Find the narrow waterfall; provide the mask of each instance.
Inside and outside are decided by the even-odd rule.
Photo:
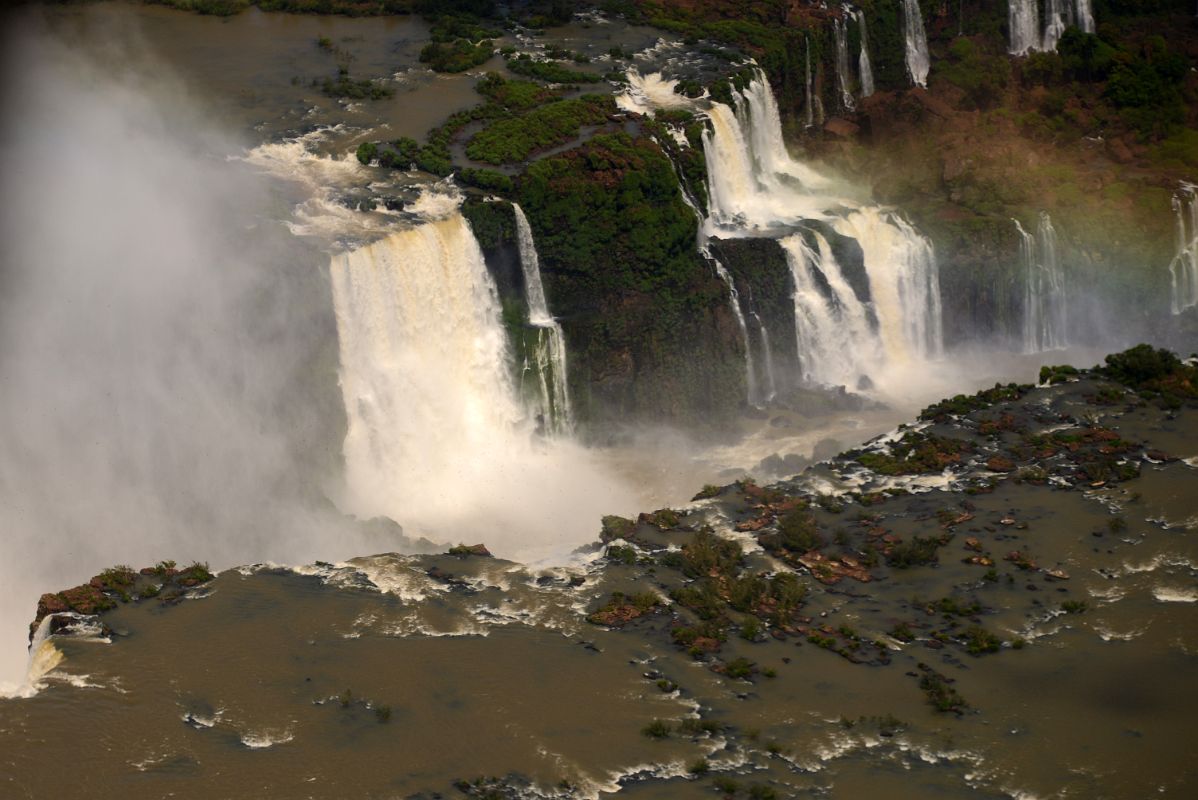
[[[1027,232],[1018,221],[1014,221],[1021,238],[1021,255],[1024,271],[1024,314],[1022,336],[1022,348],[1024,353],[1035,353],[1067,347],[1067,300],[1065,290],[1065,276],[1057,254],[1056,233],[1048,214],[1042,211],[1035,236]]]
[[[1171,310],[1173,314],[1178,314],[1187,309],[1198,305],[1198,186],[1183,183],[1172,202],[1177,224],[1177,252],[1170,265],[1171,285]]]
[[[1092,0],[1076,0],[1076,24],[1079,29],[1086,33],[1095,33],[1095,25],[1092,8]]]
[[[707,226],[700,209],[688,190],[680,171],[675,164],[675,169],[679,176],[680,191],[684,202],[694,214],[698,223],[697,232],[697,245],[701,253],[714,267],[716,274],[728,286],[730,304],[739,328],[745,352],[745,362],[747,401],[750,405],[760,406],[761,399],[748,329],[740,304],[739,294],[733,278],[724,266],[707,247],[705,230]],[[766,400],[772,399],[772,393]]]
[[[805,73],[806,77],[805,118],[805,127],[810,128],[814,126],[813,76],[812,76],[810,46],[810,39],[805,37],[806,53]]]
[[[847,38],[847,23],[844,17],[833,17],[833,25],[836,53],[836,65],[837,81],[843,110],[850,112],[856,110],[852,91],[852,80],[850,72]]]
[[[756,374],[756,370],[752,353],[752,348],[745,317],[740,306],[740,297],[732,277],[723,264],[708,251],[704,248],[704,255],[711,260],[719,277],[728,286],[731,302],[731,306],[740,331],[745,350],[746,358],[745,364],[748,395],[748,402],[752,405],[758,406],[763,402]]]
[[[867,98],[873,95],[875,91],[875,86],[869,52],[867,24],[865,10],[856,10],[853,15],[859,26],[861,39],[859,57],[859,67],[861,91],[861,98]]]
[[[1069,18],[1071,10],[1068,0],[1045,0],[1045,24],[1042,47],[1046,51],[1054,51],[1061,36],[1069,25]]]
[[[773,399],[777,393],[777,384],[776,380],[773,353],[768,330],[758,313],[753,310],[752,314],[762,340],[762,357],[765,375],[765,398],[767,402]]]
[[[1039,32],[1039,8],[1036,0],[1009,0],[1009,19],[1010,41],[1009,53],[1016,55],[1024,55],[1041,47],[1041,38]]]
[[[909,74],[914,85],[926,88],[928,74],[930,67],[930,59],[924,26],[918,0],[903,0],[903,12],[906,64]]]
[[[533,360],[525,365],[524,375],[533,372],[537,390],[533,403],[533,410],[546,432],[556,435],[568,435],[573,432],[574,422],[569,396],[565,338],[561,325],[549,314],[540,272],[539,261],[531,228],[520,206],[512,203],[516,223],[518,245],[523,272],[529,323],[536,333],[530,349]]]

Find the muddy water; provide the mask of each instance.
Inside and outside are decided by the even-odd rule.
[[[716,653],[694,656],[671,643],[670,629],[695,620],[678,605],[611,630],[584,619],[615,591],[668,594],[690,583],[663,557],[705,523],[745,544],[745,572],[790,570],[731,525],[757,516],[762,506],[733,489],[690,507],[675,528],[642,523],[629,535],[640,562],[604,559],[595,547],[573,566],[541,572],[489,558],[378,556],[296,570],[256,567],[227,572],[179,605],[129,604],[106,616],[111,643],[59,637],[50,641],[64,656],[33,699],[0,703],[0,745],[6,796],[55,796],[70,790],[83,772],[105,790],[180,796],[387,797],[453,791],[455,780],[475,795],[580,797],[615,790],[633,797],[691,798],[735,790],[735,796],[1191,798],[1198,786],[1191,750],[1198,699],[1198,600],[1197,407],[1176,412],[1089,404],[1096,386],[1083,383],[1036,391],[1019,402],[932,426],[941,434],[978,442],[982,454],[944,475],[944,488],[814,511],[827,555],[857,552],[873,537],[945,536],[936,565],[901,568],[875,563],[870,582],[821,583],[803,569],[802,629],[837,639],[834,649],[783,628],[748,642],[733,628]],[[1033,485],[1006,478],[986,493],[964,493],[996,441],[977,434],[976,421],[1011,412],[1036,432],[1075,433],[1094,421],[1148,447],[1134,451],[1141,475],[1122,483]],[[947,680],[963,700],[958,713],[935,711],[918,682],[930,669]],[[994,653],[971,655],[958,637],[978,624],[1002,642]],[[868,489],[885,481],[837,458],[823,469]],[[741,680],[718,671],[740,657],[756,670]],[[673,728],[662,741],[641,734],[655,719]],[[980,553],[993,557],[993,572],[964,560]],[[1146,452],[1166,441],[1173,445],[1167,461]],[[1024,569],[1004,555],[1015,550],[1035,563]],[[973,609],[946,612],[944,600]],[[860,643],[845,650],[846,630]]]
[[[94,48],[100,31],[131,51],[143,48],[184,83],[199,102],[213,109],[218,118],[254,144],[320,126],[342,124],[358,135],[377,128],[374,138],[421,137],[449,114],[477,103],[473,77],[437,75],[418,62],[419,49],[428,41],[428,25],[417,17],[348,18],[335,16],[268,14],[252,8],[231,18],[197,15],[151,5],[106,2],[54,9],[49,22],[58,33]],[[350,100],[326,97],[317,85],[327,78],[337,79],[339,65],[346,65],[353,80],[377,80],[395,92],[392,97],[378,100]],[[322,36],[332,43],[331,50],[317,45]]]

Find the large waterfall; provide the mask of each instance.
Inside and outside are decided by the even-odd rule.
[[[903,14],[906,64],[908,72],[914,85],[926,88],[928,74],[930,67],[930,59],[924,26],[918,0],[903,0]]]
[[[1171,283],[1171,310],[1173,314],[1178,314],[1187,309],[1198,305],[1198,186],[1191,184],[1183,184],[1173,198],[1173,208],[1176,214],[1177,234],[1177,252],[1170,265]]]
[[[571,547],[587,539],[593,519],[616,508],[633,506],[629,494],[596,466],[585,451],[567,438],[549,439],[539,436],[514,384],[497,289],[468,223],[454,205],[443,203],[426,221],[331,259],[330,273],[340,348],[340,379],[348,426],[344,446],[346,489],[338,504],[361,517],[386,516],[398,521],[410,533],[444,542],[485,540],[495,551],[509,557],[534,558]],[[542,302],[532,301],[542,321],[549,317]]]
[[[1039,31],[1039,8],[1036,0],[1009,0],[1009,20],[1010,42],[1009,53],[1016,55],[1023,55],[1035,50],[1039,50],[1041,46],[1041,39]]]
[[[875,86],[869,52],[868,35],[865,10],[858,10],[853,13],[854,19],[858,22],[860,30],[860,38],[859,67],[861,90],[861,98],[867,98],[874,94]]]
[[[1041,212],[1035,236],[1026,231],[1017,219],[1013,221],[1021,238],[1021,258],[1024,275],[1022,349],[1024,353],[1035,353],[1067,347],[1067,325],[1068,321],[1065,276],[1057,252],[1055,229],[1047,212]]]
[[[534,337],[528,349],[531,360],[526,357],[521,374],[535,381],[534,406],[535,414],[545,431],[558,435],[571,433],[575,425],[569,397],[565,339],[562,327],[549,313],[542,282],[538,257],[532,232],[526,217],[519,205],[513,204],[524,281],[529,323],[534,330]]]
[[[847,37],[847,20],[843,18],[833,18],[833,25],[836,53],[836,69],[838,86],[843,110],[850,112],[856,110],[852,91],[852,79],[850,70]]]
[[[876,384],[883,392],[892,367],[904,367],[941,355],[941,314],[938,275],[931,243],[894,213],[837,194],[832,180],[790,156],[784,143],[776,101],[764,75],[760,71],[743,91],[734,92],[734,108],[717,102],[704,109],[710,124],[703,137],[708,175],[709,214],[704,221],[703,235],[727,238],[765,236],[779,239],[791,270],[800,377],[811,382],[855,387]],[[760,397],[778,377],[767,345],[751,372],[752,391]],[[853,264],[842,264],[832,237],[844,248],[851,239],[861,250]],[[770,340],[762,320],[749,312],[761,332],[763,346]],[[743,312],[737,316],[747,340],[748,320]],[[732,277],[720,274],[731,285]]]

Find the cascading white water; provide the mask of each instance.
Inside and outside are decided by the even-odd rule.
[[[908,72],[914,85],[926,88],[928,74],[930,67],[930,59],[924,26],[918,0],[903,0],[903,16],[906,62]]]
[[[938,272],[932,243],[896,214],[868,206],[859,208],[832,222],[836,231],[857,241],[862,249],[883,345],[888,363],[904,363],[938,357],[943,354],[942,312]]]
[[[794,234],[781,240],[793,276],[796,332],[802,375],[807,382],[855,387],[865,372],[862,367],[879,363],[882,344],[877,331],[871,325],[868,311],[847,281],[825,237],[815,233],[816,248],[811,247],[802,234]]]
[[[705,135],[711,213],[706,224],[709,232],[742,237],[763,231],[793,234],[783,239],[796,287],[795,307],[802,369],[810,381],[855,384],[863,374],[876,378],[890,366],[939,356],[942,351],[941,313],[938,275],[931,243],[895,214],[833,194],[831,181],[811,168],[794,160],[786,150],[776,105],[764,75],[759,72],[744,92],[735,94],[736,111],[717,103],[708,112],[711,128]],[[862,249],[871,296],[868,303],[858,297],[845,279],[825,237],[816,237],[814,246],[792,230],[805,219],[829,222],[837,233],[857,240]],[[831,288],[831,299],[821,292],[817,269]]]
[[[569,396],[565,338],[562,327],[549,313],[542,283],[539,261],[531,228],[521,208],[513,203],[528,311],[529,323],[537,332],[532,348],[533,362],[525,372],[534,371],[538,389],[534,411],[543,424],[545,431],[557,435],[568,435],[573,432],[574,422]]]
[[[1045,0],[1045,24],[1042,47],[1046,51],[1054,51],[1061,36],[1069,25],[1070,7],[1068,0]]]
[[[1177,252],[1170,265],[1171,289],[1171,312],[1176,315],[1189,308],[1198,306],[1198,186],[1184,182],[1173,198],[1172,204],[1176,216],[1177,236]]]
[[[832,180],[791,157],[784,143],[778,109],[765,75],[759,69],[744,91],[733,91],[734,108],[715,102],[703,110],[709,123],[703,135],[708,178],[709,213],[701,228],[700,243],[712,235],[735,238],[768,235],[781,238],[795,284],[794,308],[801,370],[810,381],[854,386],[873,384],[880,392],[897,396],[905,391],[902,372],[913,364],[942,355],[941,308],[937,268],[931,243],[893,212],[860,203],[835,192]],[[818,234],[806,220],[830,225],[837,235],[857,240],[863,256],[865,286],[859,295],[837,261],[829,235]],[[764,323],[749,311],[762,332],[763,349],[751,377],[759,391],[776,391],[773,357]],[[739,319],[747,342],[747,320]]]
[[[861,93],[861,98],[867,98],[873,95],[875,91],[875,86],[869,50],[866,17],[864,10],[855,10],[852,15],[859,25],[861,42],[858,62],[859,66]]]
[[[1076,0],[1076,24],[1079,29],[1086,33],[1095,33],[1095,25],[1092,8],[1092,0]]]
[[[1032,51],[1040,49],[1042,41],[1039,31],[1039,8],[1036,0],[1009,0],[1009,20],[1010,42],[1009,52],[1014,55],[1024,55]]]
[[[1064,273],[1057,254],[1056,233],[1048,213],[1041,212],[1035,237],[1027,232],[1018,221],[1013,220],[1021,239],[1021,253],[1024,269],[1024,314],[1022,334],[1022,348],[1025,353],[1035,353],[1067,347],[1067,333],[1068,315]]]
[[[850,72],[847,38],[847,24],[845,18],[833,18],[833,26],[836,51],[836,64],[837,80],[842,106],[845,111],[851,112],[855,110],[855,105],[852,90],[852,80]]]
[[[559,557],[593,535],[593,520],[614,509],[634,507],[631,492],[600,469],[580,447],[567,438],[539,438],[514,386],[497,291],[469,225],[452,201],[424,203],[426,221],[331,259],[330,273],[340,349],[340,379],[348,426],[344,446],[346,488],[341,507],[361,517],[386,516],[402,524],[410,535],[424,535],[441,542],[484,541],[497,553],[516,558]]]

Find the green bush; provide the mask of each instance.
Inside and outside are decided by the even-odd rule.
[[[419,62],[428,64],[435,72],[452,73],[459,73],[480,65],[490,59],[493,53],[493,43],[487,39],[475,44],[463,39],[459,39],[451,43],[433,41],[424,47],[419,54]]]
[[[515,74],[538,79],[550,83],[597,83],[604,80],[602,76],[566,68],[551,62],[534,61],[528,54],[522,54],[517,57],[507,59],[507,68]]]
[[[586,95],[577,99],[559,100],[534,109],[523,116],[496,120],[474,136],[467,145],[466,155],[473,160],[493,164],[515,163],[525,160],[534,152],[565,143],[576,137],[583,125],[601,123],[615,110],[614,99],[608,95]]]
[[[372,142],[363,142],[358,147],[356,151],[357,160],[364,165],[368,165],[375,160],[378,154],[378,146]]]
[[[510,194],[513,189],[513,181],[509,176],[492,170],[469,168],[464,168],[458,172],[458,179],[464,184],[486,191],[493,192],[497,194]]]

